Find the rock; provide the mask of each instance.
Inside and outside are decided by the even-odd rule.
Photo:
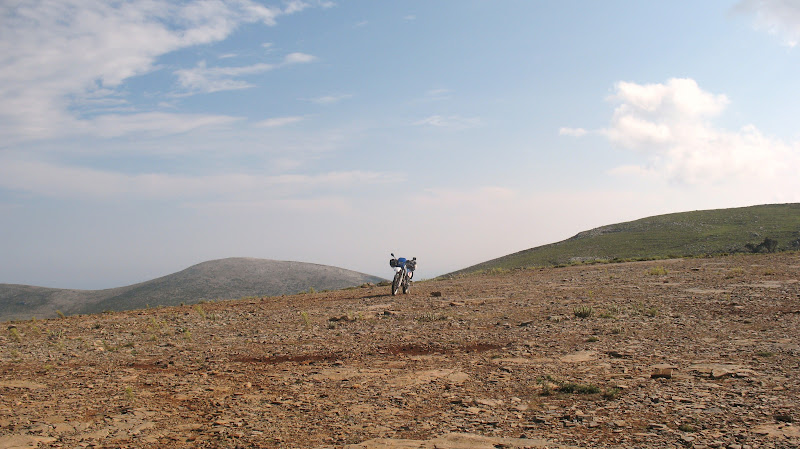
[[[673,365],[669,364],[659,364],[651,366],[651,371],[650,378],[660,378],[671,379],[674,373],[677,369],[677,367]]]
[[[562,356],[560,359],[563,362],[574,363],[587,362],[596,359],[598,354],[597,351],[587,350],[583,350],[575,353]]]
[[[9,449],[19,449],[38,448],[42,444],[47,445],[56,442],[56,438],[42,436],[28,435],[8,435],[4,436],[0,436],[0,448]]]

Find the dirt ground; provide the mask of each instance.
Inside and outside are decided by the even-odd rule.
[[[353,289],[46,320],[3,323],[0,329],[0,447],[56,447],[471,448],[518,447],[787,448],[800,446],[800,253],[786,253],[520,270],[414,284],[409,295],[389,296],[389,287],[368,286]]]

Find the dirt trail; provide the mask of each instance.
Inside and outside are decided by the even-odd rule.
[[[800,445],[797,405],[800,401],[800,254],[786,254],[661,261],[530,270],[414,284],[410,295],[391,297],[386,286],[59,319],[5,323],[0,334],[0,447],[193,447],[336,448],[632,447],[790,448]]]

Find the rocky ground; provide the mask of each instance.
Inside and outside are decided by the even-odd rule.
[[[0,333],[0,447],[146,447],[387,448],[602,447],[787,448],[800,446],[800,283],[800,254],[792,253],[521,270],[415,284],[410,295],[391,297],[388,287],[370,286],[356,289],[47,320],[3,323]]]

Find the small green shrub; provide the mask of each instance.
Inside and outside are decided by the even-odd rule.
[[[203,308],[199,304],[195,304],[193,307],[196,313],[204,319],[207,319],[207,315]]]
[[[668,274],[668,272],[666,268],[662,266],[655,266],[657,267],[652,267],[648,270],[648,274],[654,276],[662,276]]]
[[[573,309],[573,313],[575,317],[582,318],[587,318],[591,317],[594,313],[594,309],[590,306],[584,305],[580,305],[582,306],[577,306]]]
[[[609,400],[615,399],[619,396],[622,391],[622,389],[616,387],[612,387],[612,388],[605,389],[602,394],[602,398]]]
[[[729,278],[728,279],[736,277],[740,277],[744,275],[744,269],[741,267],[734,267],[729,270],[725,276],[725,278]]]
[[[616,319],[618,314],[620,313],[620,310],[615,306],[609,306],[597,316],[601,317],[599,318],[608,319]]]
[[[124,396],[126,401],[130,402],[134,402],[135,398],[135,393],[132,387],[131,386],[127,386],[124,390]]]
[[[635,312],[638,314],[649,317],[654,317],[658,315],[658,311],[657,307],[643,304],[644,303],[638,303],[634,308]]]
[[[424,322],[446,321],[449,318],[443,314],[438,314],[434,312],[427,312],[417,317],[417,321]]]
[[[9,334],[12,341],[19,343],[23,342],[22,341],[21,335],[16,327],[10,327],[9,330]]]
[[[565,382],[559,386],[559,391],[563,393],[572,394],[596,394],[601,392],[601,389],[595,385],[589,384],[585,384],[569,382]]]
[[[62,318],[62,319],[66,317],[66,316],[62,311],[58,310],[56,310],[56,314],[61,318]]]

